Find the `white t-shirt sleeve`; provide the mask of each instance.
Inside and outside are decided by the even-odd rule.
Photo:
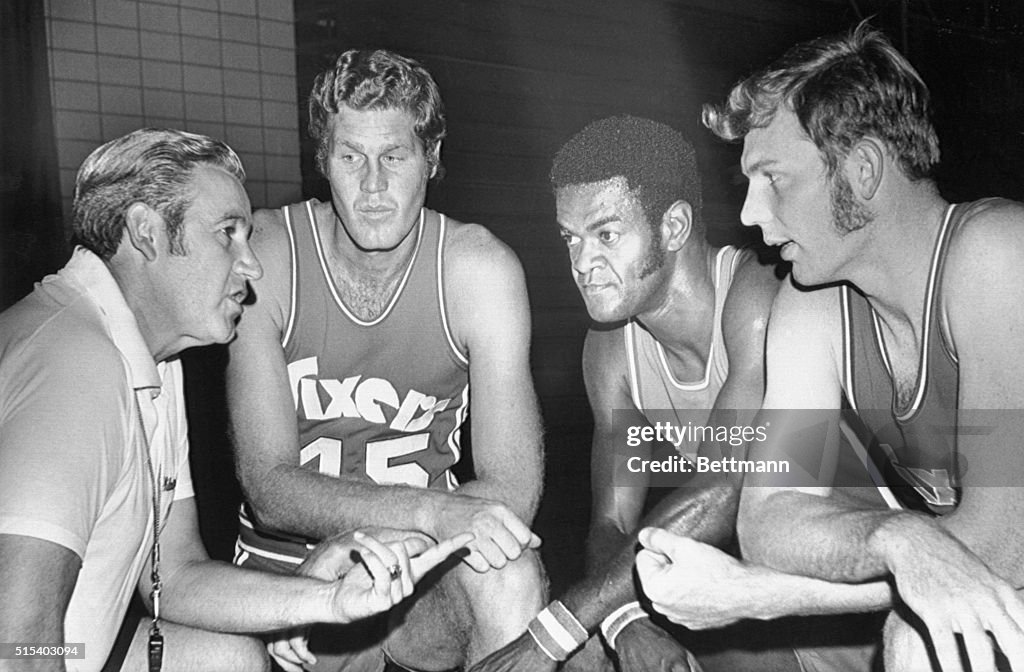
[[[68,548],[81,557],[106,498],[123,476],[130,435],[128,429],[133,401],[126,380],[126,368],[118,352],[108,342],[78,343],[74,353],[59,344],[64,335],[43,333],[22,348],[13,365],[5,366],[0,381],[0,533],[24,535],[47,540]]]

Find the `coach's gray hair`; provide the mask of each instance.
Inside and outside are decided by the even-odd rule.
[[[126,212],[133,203],[145,203],[159,212],[165,218],[171,253],[184,254],[182,225],[185,211],[191,203],[189,184],[195,167],[207,164],[224,169],[244,183],[245,173],[240,160],[234,151],[224,143],[202,135],[171,129],[144,128],[103,144],[88,156],[77,173],[73,209],[73,241],[92,251],[105,260],[109,260],[116,252],[122,240],[126,223]]]

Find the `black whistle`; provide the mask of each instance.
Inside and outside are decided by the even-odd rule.
[[[162,661],[164,642],[163,634],[158,634],[150,633],[148,642],[149,664],[149,672],[160,672],[162,667]]]

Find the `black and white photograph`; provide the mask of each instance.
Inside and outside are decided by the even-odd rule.
[[[1024,672],[1024,36],[1024,4],[1014,0],[2,0],[0,17],[0,672]]]

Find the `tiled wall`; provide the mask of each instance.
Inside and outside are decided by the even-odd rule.
[[[89,152],[103,142],[143,126],[173,127],[206,134],[225,141],[240,154],[248,175],[246,187],[254,207],[276,207],[301,197],[297,98],[295,78],[294,12],[291,0],[46,0],[47,29],[58,153],[65,212],[69,212],[75,172]]]

